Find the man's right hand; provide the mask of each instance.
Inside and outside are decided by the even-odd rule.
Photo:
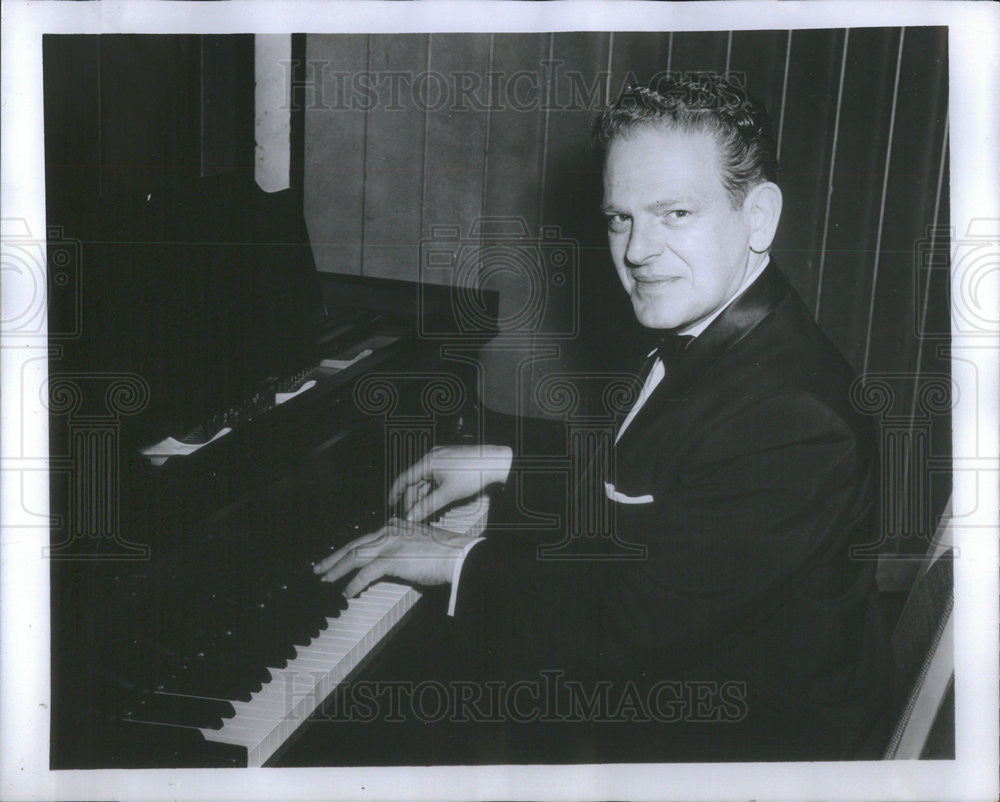
[[[409,520],[424,520],[446,506],[479,493],[489,485],[506,481],[512,458],[510,447],[490,445],[436,447],[397,477],[390,490],[388,501],[391,506],[402,500],[402,516]]]

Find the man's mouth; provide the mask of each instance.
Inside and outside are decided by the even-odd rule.
[[[640,276],[632,275],[633,280],[637,286],[646,289],[652,289],[675,282],[680,277],[672,276]]]

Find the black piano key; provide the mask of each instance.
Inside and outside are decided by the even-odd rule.
[[[282,669],[286,668],[288,664],[288,660],[282,657],[274,657],[273,659],[269,659],[267,663],[267,667],[274,669]]]
[[[136,635],[130,641],[133,663],[118,669],[138,685],[154,689],[162,685],[166,679],[174,678],[177,692],[217,698],[249,700],[250,694],[244,687],[248,682],[241,676],[233,677],[232,672],[221,671],[218,666],[207,664],[196,655],[185,654],[176,650],[176,644],[167,645],[158,638],[147,635]],[[141,666],[141,671],[134,670]]]
[[[321,615],[314,604],[306,605],[302,599],[295,599],[289,606],[289,611],[293,616],[296,623],[292,635],[293,643],[297,646],[305,646],[313,639],[319,636],[320,631],[325,625],[325,618]]]
[[[221,729],[223,714],[234,715],[235,711],[229,703],[199,697],[176,694],[152,693],[136,697],[122,718],[131,720],[198,728]]]
[[[338,592],[342,585],[338,583],[323,583],[312,571],[313,561],[301,568],[296,570],[288,579],[283,588],[288,590],[294,599],[295,613],[303,622],[303,629],[313,638],[317,637],[319,632],[327,628],[327,618],[338,617],[342,608],[338,604],[329,605],[327,600],[332,588],[336,587]]]
[[[149,635],[140,633],[125,638],[121,648],[108,649],[106,662],[108,671],[127,678],[132,684],[141,689],[148,688],[159,677],[184,669],[185,662],[183,657]]]
[[[223,653],[215,654],[199,653],[194,660],[189,662],[190,670],[203,675],[220,675],[228,678],[241,689],[251,693],[257,692],[261,689],[263,681],[263,672],[254,664],[249,664],[236,659],[231,655]]]
[[[262,655],[255,635],[251,633],[230,632],[224,641],[219,644],[219,652],[229,663],[242,666],[250,678],[255,688],[260,684],[269,682],[272,678],[271,674],[267,667],[266,657]]]
[[[218,631],[202,633],[199,637],[188,639],[188,658],[193,662],[205,663],[218,666],[221,671],[255,691],[260,689],[261,683],[271,680],[259,654],[259,645],[254,634],[245,625],[225,623]]]
[[[261,686],[270,679],[270,675],[262,658],[252,647],[252,641],[243,640],[235,644],[235,648],[227,648],[224,644],[207,653],[204,663],[207,667],[215,667],[207,670],[216,670],[234,678],[239,683],[254,692],[260,690]]]
[[[169,643],[169,648],[177,654],[186,662],[204,661],[210,654],[213,658],[219,649],[218,645],[221,633],[193,625],[179,625],[174,627],[165,635],[158,635],[158,641]]]
[[[263,682],[270,681],[271,677],[266,665],[269,654],[262,654],[260,636],[255,625],[256,616],[232,598],[218,591],[213,591],[204,598],[205,607],[216,610],[216,627],[214,631],[202,626],[187,627],[184,631],[185,654],[190,662],[210,666],[232,680],[233,686],[239,689],[232,698],[244,698],[248,692],[260,691]]]
[[[278,596],[269,593],[255,603],[252,617],[248,623],[261,644],[262,654],[266,655],[265,663],[272,666],[285,667],[272,661],[286,661],[295,658],[297,654],[293,643],[292,624],[289,620],[288,607]]]
[[[313,606],[305,604],[300,593],[294,591],[288,582],[284,582],[268,594],[267,600],[272,618],[279,631],[284,630],[290,642],[294,645],[306,646],[320,631],[317,612]]]
[[[148,698],[158,698],[166,705],[180,704],[189,705],[192,710],[200,709],[208,716],[214,718],[230,718],[236,715],[235,709],[230,701],[206,697],[183,696],[159,692],[148,694]]]
[[[261,664],[259,654],[251,635],[238,629],[234,630],[227,629],[214,640],[206,652],[206,657],[210,660],[230,665],[236,670],[246,675],[247,681],[254,684],[269,681],[270,675]]]
[[[176,727],[190,727],[212,729],[220,729],[222,725],[222,718],[213,716],[200,709],[196,705],[162,703],[157,699],[137,699],[127,707],[122,717],[123,721],[140,721],[152,724],[158,724]]]
[[[216,689],[216,693],[224,689],[238,688],[243,691],[252,693],[260,689],[262,679],[259,672],[255,671],[254,666],[247,661],[239,659],[240,655],[234,654],[217,647],[208,646],[185,656],[182,666],[185,675],[204,682],[206,688],[211,687]]]
[[[270,572],[259,570],[255,572],[246,571],[237,579],[241,586],[231,594],[242,599],[241,617],[236,629],[248,636],[248,641],[253,643],[262,664],[273,665],[275,660],[290,659],[295,656],[289,631],[293,624],[275,592],[275,583],[279,581],[277,576]]]
[[[156,676],[156,683],[151,687],[179,693],[220,699],[248,701],[253,691],[260,689],[254,677],[243,665],[194,656],[175,660],[164,664],[162,669]]]
[[[201,696],[222,700],[249,702],[252,697],[252,692],[250,688],[235,681],[231,678],[206,676],[205,674],[185,671],[179,671],[162,677],[157,685],[156,690],[172,693]]]
[[[261,666],[276,668],[284,668],[287,664],[288,659],[294,658],[296,653],[286,632],[271,625],[262,615],[253,620],[252,624],[248,628],[252,634],[248,637],[256,644],[255,655],[256,662]]]
[[[309,596],[302,598],[301,606],[303,616],[307,616],[315,634],[311,637],[317,637],[319,633],[327,628],[327,618],[323,610],[319,600],[319,596],[318,591]]]
[[[343,587],[343,583],[330,583],[320,582],[318,593],[320,608],[324,615],[328,618],[338,618],[341,612],[347,609],[347,601],[342,591]]]
[[[238,662],[242,662],[258,681],[267,682],[271,677],[267,667],[282,668],[287,664],[288,655],[294,655],[294,650],[289,650],[288,635],[283,631],[275,633],[259,610],[254,610],[254,615],[250,616],[236,629],[227,636],[230,652]]]
[[[116,763],[127,768],[144,768],[245,767],[247,763],[247,751],[245,747],[206,740],[201,732],[196,728],[120,720],[114,723]]]

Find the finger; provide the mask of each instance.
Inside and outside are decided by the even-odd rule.
[[[357,538],[334,552],[312,567],[315,574],[323,574],[346,559],[354,561],[366,556],[370,558],[378,552],[370,553],[370,549],[375,549],[387,538],[388,534],[384,527],[377,531]]]
[[[334,565],[319,576],[319,581],[325,583],[333,583],[345,576],[355,568],[353,561],[346,560]]]
[[[390,561],[380,557],[361,568],[344,589],[343,595],[349,599],[359,594],[370,585],[386,576],[389,570]]]
[[[414,483],[420,481],[419,473],[414,477],[414,469],[420,464],[418,463],[399,474],[395,479],[390,489],[387,499],[390,505],[397,502],[407,488],[408,488]]]
[[[402,509],[407,510],[411,509],[419,500],[431,492],[432,486],[430,482],[426,480],[422,480],[418,483],[409,485],[404,493]]]
[[[389,504],[395,504],[399,499],[407,487],[426,479],[426,475],[429,469],[429,453],[398,475],[390,489],[388,499]]]
[[[343,546],[313,565],[313,572],[317,574],[322,574],[328,571],[332,567],[351,555],[356,546],[358,540],[363,540],[360,538]],[[366,540],[370,537],[367,535],[362,537]]]
[[[446,503],[446,500],[443,493],[440,488],[433,491],[417,501],[414,505],[407,509],[404,516],[407,521],[420,521],[424,520],[430,516]]]
[[[350,549],[339,562],[334,563],[320,578],[321,582],[332,583],[346,576],[356,569],[361,569],[380,558],[379,543]]]

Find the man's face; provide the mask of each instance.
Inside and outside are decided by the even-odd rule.
[[[720,175],[718,145],[709,132],[690,132],[664,127],[643,126],[616,137],[608,148],[604,171],[604,212],[607,219],[611,255],[622,284],[630,296],[639,323],[654,329],[685,329],[710,315],[732,296],[749,270],[751,220],[746,204],[735,210]]]

